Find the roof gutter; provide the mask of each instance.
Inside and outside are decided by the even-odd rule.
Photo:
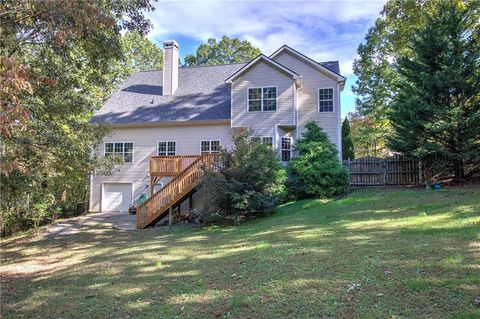
[[[94,124],[104,125],[112,128],[126,128],[149,127],[161,127],[184,126],[190,126],[211,125],[215,125],[230,124],[230,119],[220,119],[216,120],[204,120],[182,121],[168,121],[152,122],[148,123],[144,122],[140,123],[91,123]]]

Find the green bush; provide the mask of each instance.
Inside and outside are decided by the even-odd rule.
[[[272,212],[275,207],[279,197],[285,192],[284,182],[286,178],[286,173],[273,150],[269,147],[256,142],[252,130],[246,129],[233,134],[234,146],[232,150],[224,150],[220,151],[218,170],[207,170],[203,183],[203,202],[204,206],[203,217],[206,222],[239,224],[244,220],[257,215]]]
[[[287,188],[290,194],[297,198],[319,197],[324,198],[329,198],[343,194],[346,190],[348,185],[348,172],[340,163],[337,150],[334,144],[329,140],[327,136],[315,122],[311,122],[306,125],[307,129],[295,145],[295,151],[297,156],[292,159],[288,165],[289,179],[287,182]]]
[[[54,173],[48,174],[40,169],[34,172],[25,172],[19,169],[12,170],[6,177],[3,173],[0,177],[0,235],[4,237],[20,231],[50,223],[58,218],[65,218],[79,215],[85,212],[87,205],[89,178],[86,172],[81,170],[71,170],[66,166],[66,171],[62,171],[57,168],[53,169]],[[105,158],[96,158],[93,163],[99,174],[109,175],[114,167],[124,160],[118,156],[112,156]]]

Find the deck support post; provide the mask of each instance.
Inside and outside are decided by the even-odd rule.
[[[173,218],[172,210],[173,210],[171,206],[170,205],[169,211],[168,226],[171,227]]]
[[[190,214],[193,210],[193,194],[189,196],[189,204],[188,213]]]
[[[154,192],[155,178],[155,177],[150,176],[150,194],[149,198],[150,197],[152,196]]]

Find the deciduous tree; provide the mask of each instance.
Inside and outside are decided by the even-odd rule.
[[[120,43],[122,58],[118,60],[113,60],[109,66],[109,70],[106,75],[108,78],[108,83],[111,89],[106,92],[107,96],[126,80],[130,75],[137,71],[141,71],[157,69],[161,69],[163,66],[163,51],[151,41],[141,33],[133,31],[135,32],[128,32],[120,38]]]
[[[237,38],[230,38],[224,35],[219,42],[213,38],[208,39],[206,44],[203,44],[199,46],[195,54],[188,54],[185,58],[185,65],[189,66],[200,65],[211,65],[231,63],[247,62],[250,61],[260,54],[261,52],[258,48],[253,46],[249,41],[245,40],[242,41]]]
[[[358,112],[348,113],[348,115],[351,131],[352,142],[355,146],[354,150],[356,158],[363,157],[384,157],[389,155],[389,150],[386,144],[387,142],[387,138],[391,133],[392,130],[387,119],[374,119],[369,115],[361,116]]]
[[[358,110],[362,116],[368,115],[371,119],[386,119],[395,93],[395,84],[398,78],[398,74],[394,68],[394,64],[400,55],[409,55],[411,51],[408,45],[409,41],[415,34],[417,27],[422,26],[425,22],[426,13],[431,11],[435,6],[436,0],[390,0],[385,5],[379,17],[368,31],[365,37],[365,42],[358,46],[358,58],[354,59],[353,67],[354,73],[358,78],[352,90],[358,97],[356,102]]]
[[[351,90],[357,95],[356,108],[363,120],[355,124],[369,124],[361,127],[370,132],[370,138],[358,137],[365,140],[363,152],[360,145],[354,144],[360,147],[359,152],[366,154],[372,153],[372,140],[383,148],[387,143],[386,137],[391,129],[388,115],[391,109],[391,104],[395,94],[395,86],[398,80],[398,74],[393,66],[400,55],[408,55],[411,51],[407,42],[414,36],[417,28],[425,23],[425,15],[435,7],[436,0],[389,0],[385,5],[379,17],[368,31],[365,37],[365,42],[359,45],[357,51],[359,56],[354,60],[353,67],[357,80]],[[373,153],[378,153],[375,146]]]
[[[8,211],[14,215],[26,217],[33,211],[32,207],[42,208],[66,204],[64,199],[72,195],[85,198],[87,173],[92,170],[95,162],[91,154],[91,146],[100,140],[107,130],[89,124],[89,119],[95,110],[99,108],[105,93],[109,89],[108,76],[111,62],[122,58],[120,31],[124,30],[146,33],[151,23],[144,17],[144,12],[153,9],[148,0],[86,1],[67,0],[45,1],[26,0],[22,1],[7,0],[0,3],[1,28],[0,47],[0,71],[2,76],[1,107],[2,139],[1,160],[2,170],[1,197],[2,224]]]

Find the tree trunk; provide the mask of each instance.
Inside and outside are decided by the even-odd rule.
[[[454,167],[454,174],[455,174],[454,178],[455,182],[459,184],[463,184],[464,182],[464,169],[463,160],[461,159],[457,159],[453,161]]]

